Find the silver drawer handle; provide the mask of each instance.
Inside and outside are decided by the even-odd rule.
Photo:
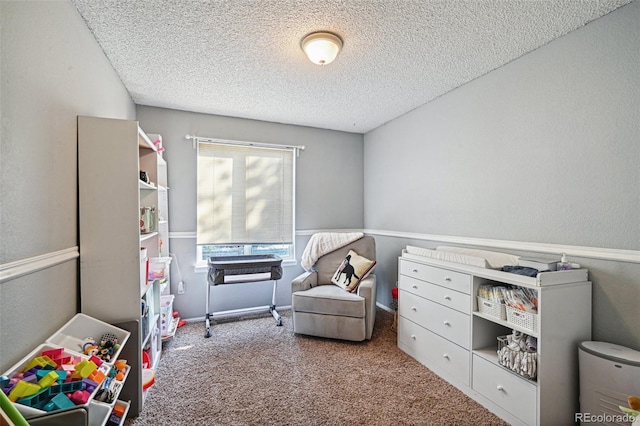
[[[409,336],[414,340],[416,340],[416,336],[414,335]]]
[[[451,301],[451,297],[447,295],[445,295],[444,298],[445,300],[450,301]]]
[[[451,326],[450,322],[446,320],[442,323],[446,326]]]
[[[504,392],[504,389],[502,385],[497,385],[497,390],[503,392]]]
[[[412,284],[412,288],[417,289],[418,287],[418,286],[414,284],[413,286]]]
[[[453,280],[449,277],[445,277],[445,281],[450,282]]]
[[[443,358],[448,360],[450,359],[448,354],[444,353],[446,354],[443,354]]]
[[[417,312],[417,308],[414,306],[410,308],[412,309],[411,310],[415,312]]]
[[[413,269],[412,272],[414,273],[418,273],[418,270],[417,269]]]

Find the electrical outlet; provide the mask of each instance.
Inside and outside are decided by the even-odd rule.
[[[185,290],[184,283],[185,282],[181,281],[178,284],[178,294],[184,294]]]

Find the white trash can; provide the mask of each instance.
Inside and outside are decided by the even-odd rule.
[[[627,397],[632,395],[640,396],[640,352],[626,347],[605,342],[591,341],[586,341],[579,344],[580,409],[580,413],[576,413],[576,421],[584,424],[591,423],[621,425],[631,425],[619,406],[628,407]]]

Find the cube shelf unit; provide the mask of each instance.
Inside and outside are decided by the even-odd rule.
[[[574,413],[579,412],[578,395],[578,346],[580,342],[591,339],[591,282],[587,281],[588,273],[587,269],[539,273],[537,277],[528,277],[496,270],[479,268],[404,253],[399,259],[399,306],[398,347],[512,425],[574,424]],[[481,285],[499,286],[508,285],[536,290],[538,299],[538,314],[533,316],[533,323],[519,324],[482,312],[478,304],[478,290]],[[513,329],[537,338],[537,378],[531,380],[500,365],[498,358],[498,337],[511,334]]]
[[[146,248],[147,258],[158,257],[161,253],[161,233],[169,234],[166,195],[167,171],[166,163],[137,121],[78,116],[78,147],[80,238],[80,283],[81,312],[101,320],[122,327],[131,332],[131,338],[122,356],[132,368],[122,392],[123,397],[131,400],[130,416],[137,416],[142,409],[147,392],[142,389],[143,349],[147,354],[154,370],[160,359],[162,344],[160,332],[160,296],[164,282],[147,280],[145,263],[141,248]],[[140,207],[156,207],[156,213],[149,233],[142,234],[140,230]],[[150,183],[140,180],[140,171],[146,171]],[[158,217],[165,214],[166,222],[159,225]],[[168,240],[165,236],[162,243],[166,245]]]

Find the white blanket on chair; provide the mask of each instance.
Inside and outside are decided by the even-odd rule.
[[[316,261],[322,256],[346,245],[363,237],[365,235],[361,232],[349,232],[345,233],[327,232],[322,233],[316,233],[312,235],[303,252],[301,259],[301,266],[307,271],[311,271]]]

